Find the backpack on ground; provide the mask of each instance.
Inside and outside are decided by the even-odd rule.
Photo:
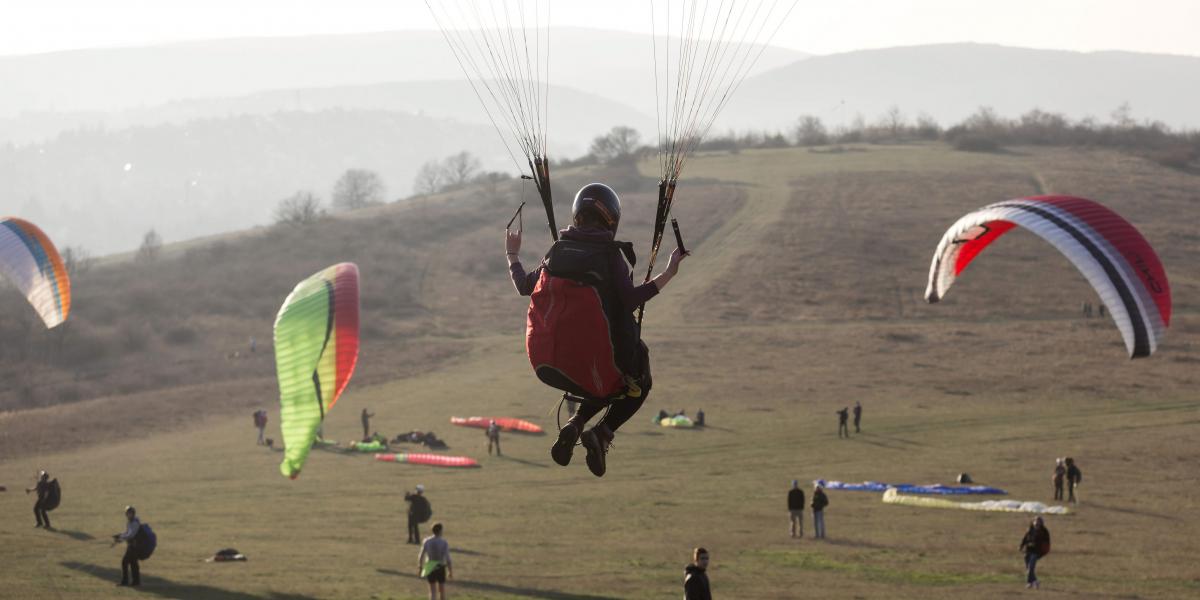
[[[133,540],[133,544],[138,560],[146,560],[151,557],[155,550],[157,545],[157,539],[156,535],[149,524],[142,523]]]
[[[612,253],[622,252],[631,264],[635,262],[631,244],[619,242],[584,242],[560,239],[551,248],[543,262],[541,274],[532,294],[527,317],[527,353],[532,367],[540,380],[552,387],[586,399],[606,399],[621,393],[625,387],[625,372],[632,370],[622,363],[634,361],[638,338],[632,311],[623,312],[611,278]]]
[[[51,511],[57,508],[61,502],[61,488],[57,479],[54,479],[49,482],[47,494],[43,506],[44,510]]]

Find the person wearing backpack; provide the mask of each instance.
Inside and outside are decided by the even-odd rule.
[[[1068,484],[1069,502],[1077,504],[1076,493],[1076,488],[1082,481],[1082,475],[1081,471],[1075,463],[1072,457],[1065,458],[1066,472],[1066,477]]]
[[[268,415],[266,410],[258,409],[254,414],[254,424],[258,432],[258,437],[257,444],[261,446],[266,444],[264,435],[266,426],[268,422]]]
[[[1033,520],[1020,545],[1020,551],[1024,554],[1027,573],[1027,588],[1039,588],[1040,586],[1036,573],[1036,565],[1038,561],[1050,552],[1051,546],[1050,534],[1044,523],[1043,517],[1038,516]]]
[[[824,509],[830,504],[821,484],[815,484],[811,502],[811,506],[814,520],[814,539],[825,539],[825,532]]]
[[[126,545],[126,550],[122,560],[122,578],[118,586],[140,586],[139,550],[137,546],[137,538],[142,529],[142,525],[136,514],[135,508],[127,505],[125,512],[127,523],[125,531],[112,536],[114,543],[125,541]],[[130,573],[132,573],[132,580],[130,580]]]
[[[51,489],[48,473],[43,470],[39,472],[37,481],[34,488],[26,488],[25,493],[36,492],[36,502],[33,510],[37,521],[35,528],[39,528],[52,529],[48,515]]]
[[[652,385],[648,352],[633,311],[656,296],[674,277],[687,253],[677,248],[671,255],[666,268],[649,282],[634,286],[630,266],[635,260],[632,244],[614,240],[621,216],[620,198],[609,186],[593,182],[579,189],[572,206],[572,225],[565,229],[537,268],[527,274],[519,259],[522,231],[506,229],[506,249],[511,279],[519,295],[531,297],[527,326],[527,350],[538,377],[547,384],[567,392],[565,399],[584,401],[563,427],[551,449],[552,459],[561,466],[569,465],[576,441],[582,440],[590,472],[599,477],[606,473],[606,454],[617,430],[641,408]],[[608,413],[591,429],[584,431],[588,421],[608,405]],[[554,355],[546,364],[539,364],[543,354]]]
[[[424,486],[418,483],[415,493],[406,493],[404,497],[405,501],[409,503],[408,514],[408,538],[407,543],[420,544],[421,540],[419,530],[419,524],[426,522],[431,518],[432,514],[431,506],[428,500],[423,494]]]

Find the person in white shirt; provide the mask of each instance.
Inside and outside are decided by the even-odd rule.
[[[122,579],[118,586],[140,586],[140,571],[136,547],[134,540],[141,528],[141,523],[137,517],[135,507],[127,506],[125,512],[127,520],[127,525],[124,532],[113,535],[114,544],[120,541],[126,541],[126,550],[122,562]],[[132,571],[132,580],[128,577]]]

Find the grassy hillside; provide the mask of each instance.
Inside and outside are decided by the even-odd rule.
[[[702,544],[713,552],[712,584],[719,597],[998,597],[1023,592],[1018,543],[1027,517],[885,506],[876,494],[830,492],[829,541],[788,539],[783,500],[791,478],[949,483],[959,471],[1010,491],[1013,499],[1049,501],[1053,457],[1074,455],[1086,474],[1078,515],[1050,518],[1055,550],[1042,564],[1043,596],[1178,598],[1200,593],[1197,449],[1200,402],[1195,395],[1200,329],[1195,302],[1200,239],[1190,229],[1197,220],[1196,178],[1112,154],[1035,150],[1003,155],[956,154],[934,145],[835,153],[788,150],[699,157],[688,170],[698,185],[681,188],[676,210],[695,254],[646,314],[657,385],[645,409],[619,434],[605,479],[593,479],[581,462],[561,469],[547,457],[550,436],[505,436],[505,458],[487,458],[481,431],[449,428],[450,415],[499,414],[529,418],[552,430],[554,395],[530,377],[522,348],[523,299],[511,296],[498,249],[510,199],[447,199],[320,224],[309,231],[269,231],[165,261],[147,273],[118,269],[120,289],[155,282],[171,308],[196,331],[196,366],[174,386],[0,415],[1,551],[0,589],[17,597],[118,598],[119,549],[108,549],[104,537],[121,527],[121,507],[133,502],[160,534],[160,549],[145,566],[146,591],[162,598],[422,598],[413,548],[402,544],[404,490],[423,482],[457,553],[455,598],[660,598],[677,594],[689,549]],[[294,281],[326,264],[349,258],[363,267],[367,335],[356,380],[330,416],[325,432],[340,440],[356,435],[358,410],[369,407],[381,432],[434,429],[459,453],[483,459],[478,471],[439,471],[317,451],[297,482],[277,476],[280,454],[253,446],[249,408],[275,402],[268,353],[227,362],[208,353],[241,346],[251,331],[266,341],[273,310]],[[1075,193],[1104,201],[1132,219],[1162,254],[1173,286],[1176,310],[1166,342],[1153,359],[1130,362],[1111,322],[1078,317],[1079,302],[1095,298],[1073,268],[1033,236],[1016,231],[980,258],[941,306],[920,302],[932,246],[956,216],[986,202],[1043,191]],[[37,468],[46,468],[65,483],[64,507],[52,514],[60,534],[31,530],[24,488]],[[649,423],[659,409],[704,408],[713,426],[703,431],[665,430]],[[865,406],[863,434],[838,441],[834,411],[858,400]],[[647,232],[649,189],[626,195],[628,234]],[[199,559],[227,545],[247,553],[246,564],[212,565]],[[547,246],[531,210],[524,259],[532,262]],[[123,374],[133,366],[118,359],[95,370]],[[607,175],[563,173],[563,186]],[[98,293],[88,304],[110,307],[120,301]],[[175,347],[151,337],[164,358]],[[260,301],[247,288],[270,288]],[[246,256],[272,268],[254,270]]]

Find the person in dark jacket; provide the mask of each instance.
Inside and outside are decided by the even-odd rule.
[[[1065,458],[1066,474],[1069,496],[1068,501],[1072,503],[1077,503],[1076,494],[1076,487],[1082,482],[1082,475],[1081,471],[1075,463],[1072,457]]]
[[[1052,477],[1052,482],[1054,490],[1054,500],[1063,500],[1064,496],[1064,487],[1066,472],[1066,468],[1062,458],[1057,458],[1053,476]]]
[[[814,539],[825,539],[824,509],[830,504],[821,484],[815,484],[811,504],[814,520]]]
[[[708,551],[704,547],[694,548],[693,557],[693,562],[685,567],[684,586],[685,595],[683,600],[712,600],[711,590],[706,570],[709,563]]]
[[[497,456],[502,456],[500,445],[500,428],[494,419],[491,420],[485,433],[488,440],[488,453],[490,457],[492,454],[492,448],[494,443]]]
[[[664,271],[650,281],[638,286],[633,284],[629,266],[619,251],[610,253],[608,278],[604,279],[612,289],[601,295],[614,298],[619,322],[609,322],[615,343],[614,358],[619,370],[631,381],[636,382],[637,393],[614,401],[605,416],[591,429],[584,431],[587,422],[605,408],[598,403],[584,402],[564,425],[551,449],[551,456],[558,465],[569,465],[576,441],[581,441],[587,453],[586,461],[590,471],[598,477],[606,473],[606,455],[617,430],[641,408],[652,386],[648,349],[640,340],[640,334],[633,314],[636,309],[656,296],[677,273],[680,263],[688,255],[677,248],[671,255]],[[570,242],[614,243],[621,215],[620,201],[615,191],[602,183],[590,183],[577,192],[572,207],[573,224],[560,232],[560,240]],[[522,231],[506,229],[506,250],[512,282],[520,296],[531,296],[541,276],[545,262],[527,274],[519,259]]]
[[[49,500],[50,486],[48,474],[45,470],[39,472],[38,479],[34,488],[26,488],[25,493],[36,492],[36,502],[33,510],[37,521],[35,528],[41,528],[52,529],[48,515],[46,506]]]
[[[853,409],[853,420],[855,428],[855,433],[860,433],[860,424],[862,412],[862,408],[860,403],[856,401],[856,405]]]
[[[798,480],[792,480],[792,488],[788,494],[788,508],[790,516],[790,533],[793,538],[803,538],[803,513],[805,505],[805,495],[798,485]]]
[[[423,494],[424,486],[418,483],[414,493],[405,493],[404,500],[409,503],[408,512],[408,538],[407,543],[417,544],[421,543],[419,528],[419,524],[425,522],[431,518],[432,512],[431,506],[428,500]]]
[[[842,410],[837,411],[839,422],[839,427],[838,432],[839,438],[849,438],[848,422],[849,414],[849,408],[844,406]]]
[[[112,536],[114,545],[123,540],[126,544],[126,550],[122,560],[122,578],[118,586],[140,586],[140,571],[136,538],[141,528],[141,523],[137,517],[135,508],[127,505],[125,512],[127,523],[125,531]],[[132,580],[129,579],[132,572]]]
[[[1039,516],[1033,520],[1020,545],[1020,551],[1024,554],[1027,573],[1027,588],[1036,588],[1040,586],[1036,573],[1036,565],[1038,561],[1050,552],[1051,545],[1050,534],[1044,523],[1043,519]]]
[[[370,440],[370,426],[369,428],[370,419],[376,414],[368,412],[367,408],[363,408],[361,415],[361,422],[363,429],[363,441],[365,442]]]

